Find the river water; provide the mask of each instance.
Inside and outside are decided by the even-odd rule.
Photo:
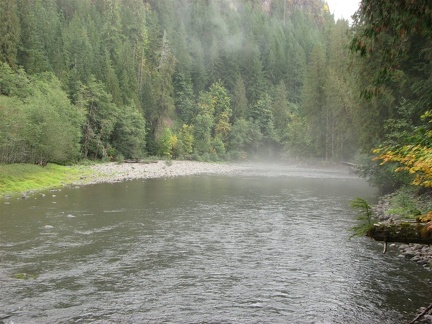
[[[294,166],[256,164],[235,175],[188,176],[169,179],[138,180],[113,184],[102,184],[41,194],[36,194],[25,200],[0,201],[0,317],[9,316],[4,323],[398,323],[413,319],[421,306],[429,305],[431,293],[430,272],[397,256],[396,247],[384,255],[380,244],[365,238],[349,239],[355,216],[348,203],[353,197],[361,197],[374,202],[377,192],[344,169],[305,168]]]

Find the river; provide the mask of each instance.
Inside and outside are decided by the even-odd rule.
[[[176,178],[139,180],[66,189],[35,194],[29,198],[0,201],[0,316],[9,316],[4,323],[400,323],[414,318],[419,307],[429,305],[431,296],[430,273],[417,265],[397,257],[397,248],[391,248],[387,254],[382,254],[382,245],[366,238],[349,239],[349,228],[355,224],[355,215],[348,202],[355,197],[361,197],[373,202],[376,198],[376,191],[345,169],[256,164],[239,173],[228,175],[189,176]]]

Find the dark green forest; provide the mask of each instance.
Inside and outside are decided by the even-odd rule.
[[[359,135],[362,123],[356,77],[358,69],[353,63],[349,48],[350,30],[347,21],[335,21],[324,2],[319,0],[297,1],[276,1],[126,0],[5,0],[0,3],[0,159],[3,163],[23,162],[36,163],[56,162],[61,163],[87,159],[119,160],[147,156],[204,160],[243,160],[259,156],[274,157],[292,156],[330,160],[350,159],[359,149],[363,137]]]
[[[403,166],[406,146],[430,148],[431,70],[431,4],[427,1],[379,1],[363,0],[351,26],[346,20],[335,21],[326,2],[322,0],[81,0],[1,0],[0,8],[0,163],[71,163],[86,159],[121,161],[149,156],[210,161],[229,160],[245,160],[259,157],[317,159],[325,161],[351,161],[365,155],[364,174],[392,178],[391,185],[427,173],[426,169],[409,171],[410,164]],[[377,171],[376,164],[388,162],[382,169],[395,170],[398,165],[408,169],[400,173]],[[379,161],[369,160],[374,153]]]

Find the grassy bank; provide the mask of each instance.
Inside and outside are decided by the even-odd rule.
[[[0,195],[14,194],[32,190],[40,190],[50,188],[59,187],[69,183],[78,182],[81,176],[87,176],[93,172],[87,166],[62,166],[54,164],[49,164],[45,167],[29,164],[0,164]]]

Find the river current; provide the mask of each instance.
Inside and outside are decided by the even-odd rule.
[[[350,238],[349,230],[355,223],[355,212],[348,207],[351,199],[361,197],[373,202],[376,198],[376,191],[345,169],[257,164],[233,175],[207,175],[160,179],[138,180],[112,184],[103,184],[34,194],[29,198],[0,201],[0,315],[5,323],[399,323],[411,320],[421,307],[430,304],[431,288],[431,272],[397,256],[397,248],[390,248],[388,254],[382,254],[382,245],[366,238]]]

